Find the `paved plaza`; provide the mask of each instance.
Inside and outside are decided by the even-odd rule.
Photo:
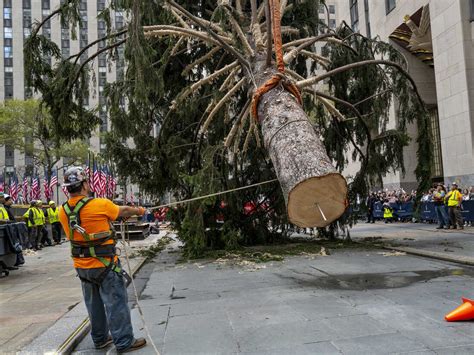
[[[443,316],[459,305],[462,297],[474,298],[474,268],[466,265],[400,253],[378,248],[335,249],[327,256],[309,254],[287,257],[282,262],[276,261],[258,264],[223,260],[201,260],[184,263],[178,262],[180,255],[175,243],[142,267],[135,278],[146,323],[161,354],[230,354],[235,353],[262,354],[383,354],[387,353],[464,354],[474,353],[474,322],[446,323]],[[86,316],[79,284],[70,265],[68,244],[58,247],[48,248],[39,254],[27,257],[27,264],[20,272],[16,271],[0,281],[2,332],[1,353],[42,353],[54,351],[56,344],[62,344]],[[355,240],[375,237],[376,242],[438,252],[457,257],[473,258],[473,233],[469,227],[462,232],[435,231],[433,225],[412,224],[370,225],[360,223],[350,232]],[[90,335],[86,336],[75,349],[76,354],[116,353],[113,347],[100,351],[94,350]],[[133,294],[129,287],[130,303],[136,336],[146,336]],[[139,354],[154,354],[150,344]],[[151,237],[155,241],[166,233]]]

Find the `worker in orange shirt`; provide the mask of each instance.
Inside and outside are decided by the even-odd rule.
[[[98,198],[90,198],[90,186],[85,172],[82,167],[71,167],[65,172],[63,185],[71,195],[68,201],[61,206],[59,213],[59,219],[65,233],[71,244],[71,249],[74,266],[81,281],[84,299],[88,312],[91,324],[91,335],[96,348],[101,349],[105,348],[113,342],[119,353],[128,352],[144,347],[147,341],[143,338],[135,339],[132,327],[125,280],[130,278],[121,267],[120,262],[116,254],[115,241],[115,234],[110,223],[120,217],[125,218],[135,215],[143,215],[145,211],[142,207],[117,206],[108,199]]]

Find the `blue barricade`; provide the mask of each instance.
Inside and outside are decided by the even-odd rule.
[[[403,218],[412,218],[414,212],[413,208],[414,204],[412,201],[407,203],[402,203],[390,204],[393,210],[394,217]],[[422,202],[420,210],[420,216],[421,220],[428,221],[437,221],[437,217],[434,202]],[[464,220],[470,222],[474,221],[474,200],[462,201],[462,208],[461,213]],[[380,201],[374,204],[374,217],[381,219],[383,218],[383,205]]]

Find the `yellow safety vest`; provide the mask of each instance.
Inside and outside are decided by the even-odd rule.
[[[23,216],[24,217],[26,218],[28,227],[32,227],[37,225],[38,219],[38,213],[36,208],[32,207],[30,207]],[[33,223],[32,223],[29,218],[30,210],[33,214]]]
[[[458,206],[459,200],[459,196],[460,194],[458,190],[455,190],[451,191],[448,201],[448,207],[451,207]]]
[[[384,208],[384,218],[392,218],[393,216],[392,212],[390,208]]]
[[[7,210],[6,211],[5,207],[1,206],[0,209],[0,220],[9,220],[9,218]]]
[[[54,223],[59,222],[59,208],[55,208],[55,210],[54,211],[51,207],[50,209],[49,207],[48,214],[49,223]]]
[[[39,217],[38,218],[39,223],[36,225],[42,226],[46,224],[46,218],[43,210],[38,208]]]

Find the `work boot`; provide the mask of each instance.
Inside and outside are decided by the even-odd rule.
[[[143,338],[138,338],[133,341],[132,345],[125,349],[119,350],[117,348],[117,352],[120,353],[125,353],[134,351],[143,348],[145,345],[146,347],[146,340]]]
[[[103,343],[99,344],[95,344],[95,348],[98,349],[103,349],[107,347],[109,345],[113,343],[113,340],[111,336],[109,335],[105,341]]]

